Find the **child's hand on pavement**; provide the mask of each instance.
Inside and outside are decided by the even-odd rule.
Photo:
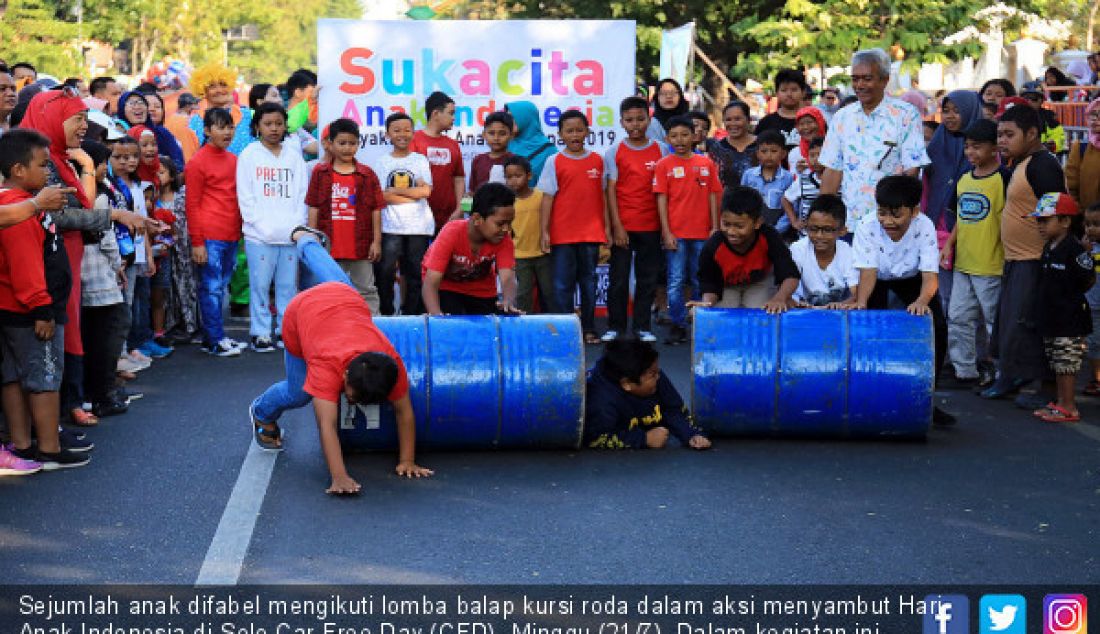
[[[655,449],[663,448],[666,444],[669,436],[669,430],[665,427],[656,427],[646,432],[646,443],[647,447]]]
[[[420,466],[411,461],[401,462],[396,466],[395,471],[397,475],[412,478],[416,478],[429,477],[434,475],[434,471]]]
[[[331,486],[326,489],[326,493],[336,495],[351,495],[358,494],[361,490],[361,485],[349,476],[344,475],[342,476],[333,476]]]
[[[689,446],[694,449],[701,450],[710,448],[712,445],[710,440],[701,434],[692,437],[689,441]]]

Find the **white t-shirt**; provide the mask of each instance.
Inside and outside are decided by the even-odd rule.
[[[133,201],[133,213],[147,217],[149,216],[144,195],[144,190],[148,187],[152,187],[151,183],[132,180],[128,185]],[[133,237],[135,252],[135,258],[134,265],[139,266],[143,269],[147,262],[145,247],[146,236],[142,234],[135,234]]]
[[[784,193],[784,197],[794,206],[797,217],[804,222],[808,219],[810,207],[819,195],[820,181],[812,170],[807,169],[796,174],[794,179]],[[805,235],[804,229],[800,234]]]
[[[850,297],[850,289],[858,285],[859,273],[855,266],[853,248],[843,240],[836,240],[836,252],[830,264],[823,271],[819,266],[812,243],[805,236],[791,245],[790,249],[792,257],[801,274],[800,284],[793,297],[796,301],[805,302],[814,306],[823,306],[830,303],[843,301]]]
[[[939,269],[939,252],[935,228],[928,216],[918,213],[901,239],[895,242],[884,231],[876,214],[867,214],[860,222],[856,230],[854,239],[855,265],[858,269],[877,269],[877,278],[883,280],[892,280],[912,277],[924,272],[936,273]]]
[[[408,203],[388,204],[381,210],[383,233],[406,235],[433,235],[435,231],[435,221],[428,203],[427,197]],[[397,158],[388,153],[379,157],[375,166],[375,170],[383,190],[394,187],[414,187],[418,181],[432,185],[430,166],[427,158],[423,154],[411,153],[406,157]]]

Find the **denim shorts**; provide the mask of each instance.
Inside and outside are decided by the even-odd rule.
[[[172,262],[170,257],[166,256],[155,259],[156,267],[156,272],[150,281],[151,288],[170,289],[172,285]]]
[[[45,341],[38,339],[32,326],[0,326],[0,343],[3,347],[3,358],[0,362],[0,374],[3,384],[19,382],[23,390],[31,393],[52,392],[59,391],[62,382],[64,365],[64,326],[57,325],[52,339]]]

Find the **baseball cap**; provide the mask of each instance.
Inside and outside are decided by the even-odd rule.
[[[97,124],[106,129],[108,141],[114,141],[119,139],[126,135],[110,117],[101,111],[97,110],[89,110],[87,116],[89,121]]]
[[[201,101],[195,96],[188,92],[183,92],[177,98],[178,107],[182,108],[198,104]]]
[[[1013,97],[1008,97],[1002,100],[995,116],[999,119],[1009,108],[1019,106],[1025,106],[1030,107],[1028,101],[1022,97],[1015,96]]]
[[[1062,215],[1067,216],[1073,216],[1079,214],[1079,209],[1075,200],[1069,195],[1065,193],[1046,193],[1039,200],[1036,207],[1036,211],[1030,214],[1033,217],[1050,217]]]

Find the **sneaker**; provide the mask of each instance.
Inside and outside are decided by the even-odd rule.
[[[249,344],[246,342],[229,338],[224,339],[231,345],[242,351],[248,348]]]
[[[640,341],[645,342],[653,343],[658,341],[658,338],[651,332],[647,330],[641,330],[636,333]]]
[[[123,414],[128,411],[128,401],[109,398],[107,400],[93,404],[92,411],[98,418],[103,418]]]
[[[135,373],[148,368],[150,366],[141,364],[128,357],[121,357],[116,364],[116,372],[120,372]]]
[[[204,351],[214,356],[223,357],[233,357],[241,355],[241,351],[229,338],[224,338],[216,344],[204,348]]]
[[[254,352],[261,353],[267,353],[272,352],[276,349],[270,337],[254,337],[251,338],[251,348]]]
[[[613,341],[618,337],[618,332],[614,330],[607,330],[600,338],[600,342],[607,343]]]
[[[42,470],[43,465],[37,461],[23,459],[11,452],[4,446],[0,444],[0,476],[19,476],[32,474]]]
[[[122,401],[128,404],[136,400],[143,398],[144,394],[142,391],[135,389],[131,389],[124,386],[118,386],[115,390],[115,400]]]
[[[327,250],[330,248],[328,236],[319,230],[314,228],[303,225],[298,225],[292,229],[290,236],[291,242],[296,242],[295,237],[299,232],[305,232],[314,236],[321,246]]]
[[[131,349],[128,354],[131,360],[147,368],[152,364],[153,359],[144,353],[139,349]]]
[[[62,428],[59,432],[59,440],[62,451],[69,451],[75,453],[84,453],[92,450],[95,446],[95,443],[85,438],[78,438],[76,434],[66,429]]]
[[[280,349],[285,349],[285,344],[281,336],[282,335],[275,335],[274,338],[276,347]]]
[[[672,326],[669,331],[669,334],[664,343],[667,345],[678,345],[687,342],[688,338],[686,329],[679,326]]]
[[[159,345],[154,340],[150,339],[142,344],[138,349],[141,353],[153,359],[160,359],[168,357],[174,350],[173,348]]]
[[[90,462],[90,457],[84,454],[79,454],[63,449],[57,453],[51,454],[43,452],[38,452],[35,459],[42,464],[42,470],[47,471],[84,466]]]

